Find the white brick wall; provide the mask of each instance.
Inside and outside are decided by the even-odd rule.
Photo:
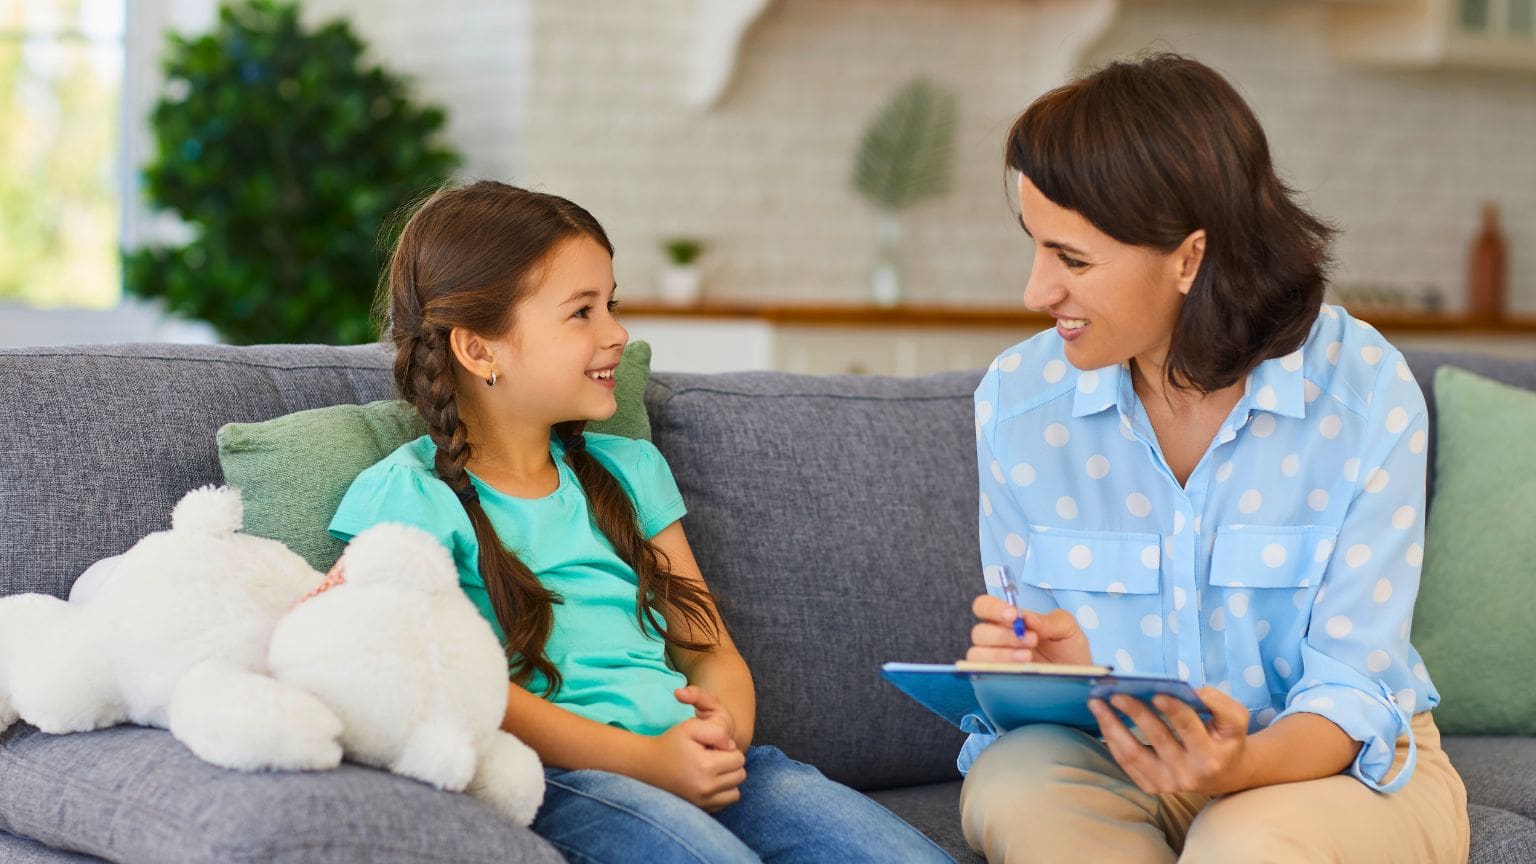
[[[1431,284],[1444,290],[1448,309],[1463,306],[1467,250],[1477,226],[1480,201],[1491,198],[1501,203],[1503,228],[1509,245],[1510,306],[1536,313],[1536,74],[1528,72],[1396,71],[1362,68],[1336,62],[1329,48],[1326,5],[1136,2],[1128,4],[1088,58],[1095,64],[1153,47],[1189,53],[1221,71],[1238,86],[1266,128],[1278,169],[1306,197],[1315,212],[1339,226],[1337,283],[1387,283],[1418,291]]]
[[[1060,33],[1041,24],[1052,19],[1071,20],[1094,3],[1032,3],[1015,0],[778,0],[746,36],[735,80],[717,107],[703,114],[686,109],[680,97],[691,31],[688,0],[623,3],[568,3],[536,2],[533,79],[525,180],[570,197],[592,210],[614,235],[620,283],[646,293],[660,259],[656,240],[672,233],[698,234],[709,242],[706,291],[710,296],[818,300],[861,300],[873,254],[873,212],[849,186],[853,153],[868,117],[910,76],[925,74],[955,90],[962,100],[954,194],[911,210],[908,225],[911,294],[923,300],[997,301],[1018,296],[1028,271],[1019,231],[1010,221],[1001,170],[1001,136],[1037,80],[1060,78],[1072,62],[1055,48]]]
[[[410,91],[417,100],[428,101],[447,109],[446,139],[466,158],[461,170],[465,177],[514,177],[521,171],[524,125],[528,118],[527,99],[531,26],[531,0],[434,0],[428,4],[409,0],[303,0],[304,18],[310,24],[345,16],[369,49],[368,59],[409,80]]]
[[[416,77],[419,93],[449,107],[454,143],[468,156],[467,176],[496,176],[568,196],[592,210],[614,235],[619,279],[631,296],[649,294],[663,236],[692,233],[709,241],[707,295],[719,298],[858,300],[864,296],[874,237],[870,210],[847,185],[852,153],[868,116],[907,78],[923,73],[954,89],[962,99],[954,192],[910,212],[909,291],[916,301],[1016,303],[1029,267],[1025,240],[1010,219],[1000,169],[1002,138],[1012,117],[1036,95],[1068,77],[1075,61],[1060,48],[1060,27],[1082,27],[1087,0],[778,0],[745,37],[736,78],[716,108],[700,114],[682,104],[694,0],[451,0],[425,5],[393,0],[307,0],[311,19],[349,11],[380,61]],[[1536,313],[1536,75],[1530,73],[1396,72],[1342,66],[1329,53],[1326,4],[1122,1],[1116,22],[1086,53],[1090,64],[1157,46],[1193,54],[1233,78],[1266,125],[1279,168],[1319,214],[1341,226],[1338,282],[1442,287],[1451,309],[1461,304],[1465,256],[1482,198],[1500,199],[1509,243],[1512,307]]]

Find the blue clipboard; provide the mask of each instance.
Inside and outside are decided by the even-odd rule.
[[[1211,716],[1189,683],[1174,677],[1114,674],[1109,666],[1065,666],[1050,664],[999,664],[963,662],[959,664],[886,663],[882,667],[881,676],[915,700],[959,728],[966,714],[983,715],[999,733],[1034,723],[1058,724],[1096,732],[1099,725],[1087,707],[1088,700],[1123,693],[1149,703],[1152,696],[1160,693],[1179,699],[1194,708],[1203,720]]]

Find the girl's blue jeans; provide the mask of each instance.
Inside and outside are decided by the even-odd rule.
[[[816,768],[791,760],[775,747],[753,746],[748,751],[740,801],[712,815],[666,791],[621,774],[595,770],[546,769],[547,786],[544,801],[532,829],[556,846],[572,864],[619,864],[623,862],[679,862],[721,864],[736,862],[815,862],[952,862],[951,858],[925,836],[866,796],[826,778]]]

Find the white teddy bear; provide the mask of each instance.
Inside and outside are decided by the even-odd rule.
[[[534,750],[500,729],[507,685],[506,659],[490,627],[458,588],[456,571],[446,550],[428,534],[402,525],[379,525],[357,537],[326,580],[281,542],[240,534],[244,509],[237,489],[207,487],[188,493],[172,512],[172,530],[149,535],[121,556],[101,562],[78,580],[68,603],[47,595],[0,597],[0,730],[21,718],[50,733],[86,731],[125,722],[167,728],[196,754],[210,763],[237,769],[313,770],[334,768],[345,755],[451,791],[466,791],[523,825],[530,825],[544,793],[543,771]]]
[[[176,718],[210,696],[198,683],[213,680],[237,682],[249,700],[264,708],[242,719],[249,725],[263,724],[261,733],[247,732],[246,737],[265,745],[261,760],[234,767],[299,769],[335,767],[341,757],[339,721],[317,699],[265,678],[266,654],[273,626],[284,611],[320,580],[320,574],[280,542],[240,534],[244,506],[237,490],[207,487],[189,492],[173,509],[171,530],[152,533],[123,554],[92,567],[68,603],[46,594],[26,594],[0,598],[0,707],[0,720],[6,725],[20,718],[52,734],[94,730],[124,722],[169,729],[197,752],[201,744],[178,733]],[[292,727],[271,722],[274,717],[300,721]]]
[[[455,791],[464,790],[525,826],[531,824],[544,794],[544,774],[538,755],[518,738],[501,730],[508,685],[508,660],[493,631],[459,587],[457,570],[447,550],[430,534],[403,524],[381,524],[364,531],[350,543],[326,585],[283,617],[274,631],[268,659],[273,678],[319,697],[342,721],[341,741],[348,758]]]

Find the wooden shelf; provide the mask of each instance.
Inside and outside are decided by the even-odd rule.
[[[881,307],[854,305],[775,304],[767,303],[711,304],[681,307],[649,302],[625,301],[619,311],[620,318],[753,319],[780,325],[825,327],[914,328],[1043,329],[1052,325],[1051,317],[1024,309],[968,306],[921,306]],[[1536,335],[1536,315],[1492,319],[1480,318],[1459,314],[1433,315],[1386,311],[1362,310],[1354,313],[1386,333],[1443,334],[1448,335],[1477,334]]]

